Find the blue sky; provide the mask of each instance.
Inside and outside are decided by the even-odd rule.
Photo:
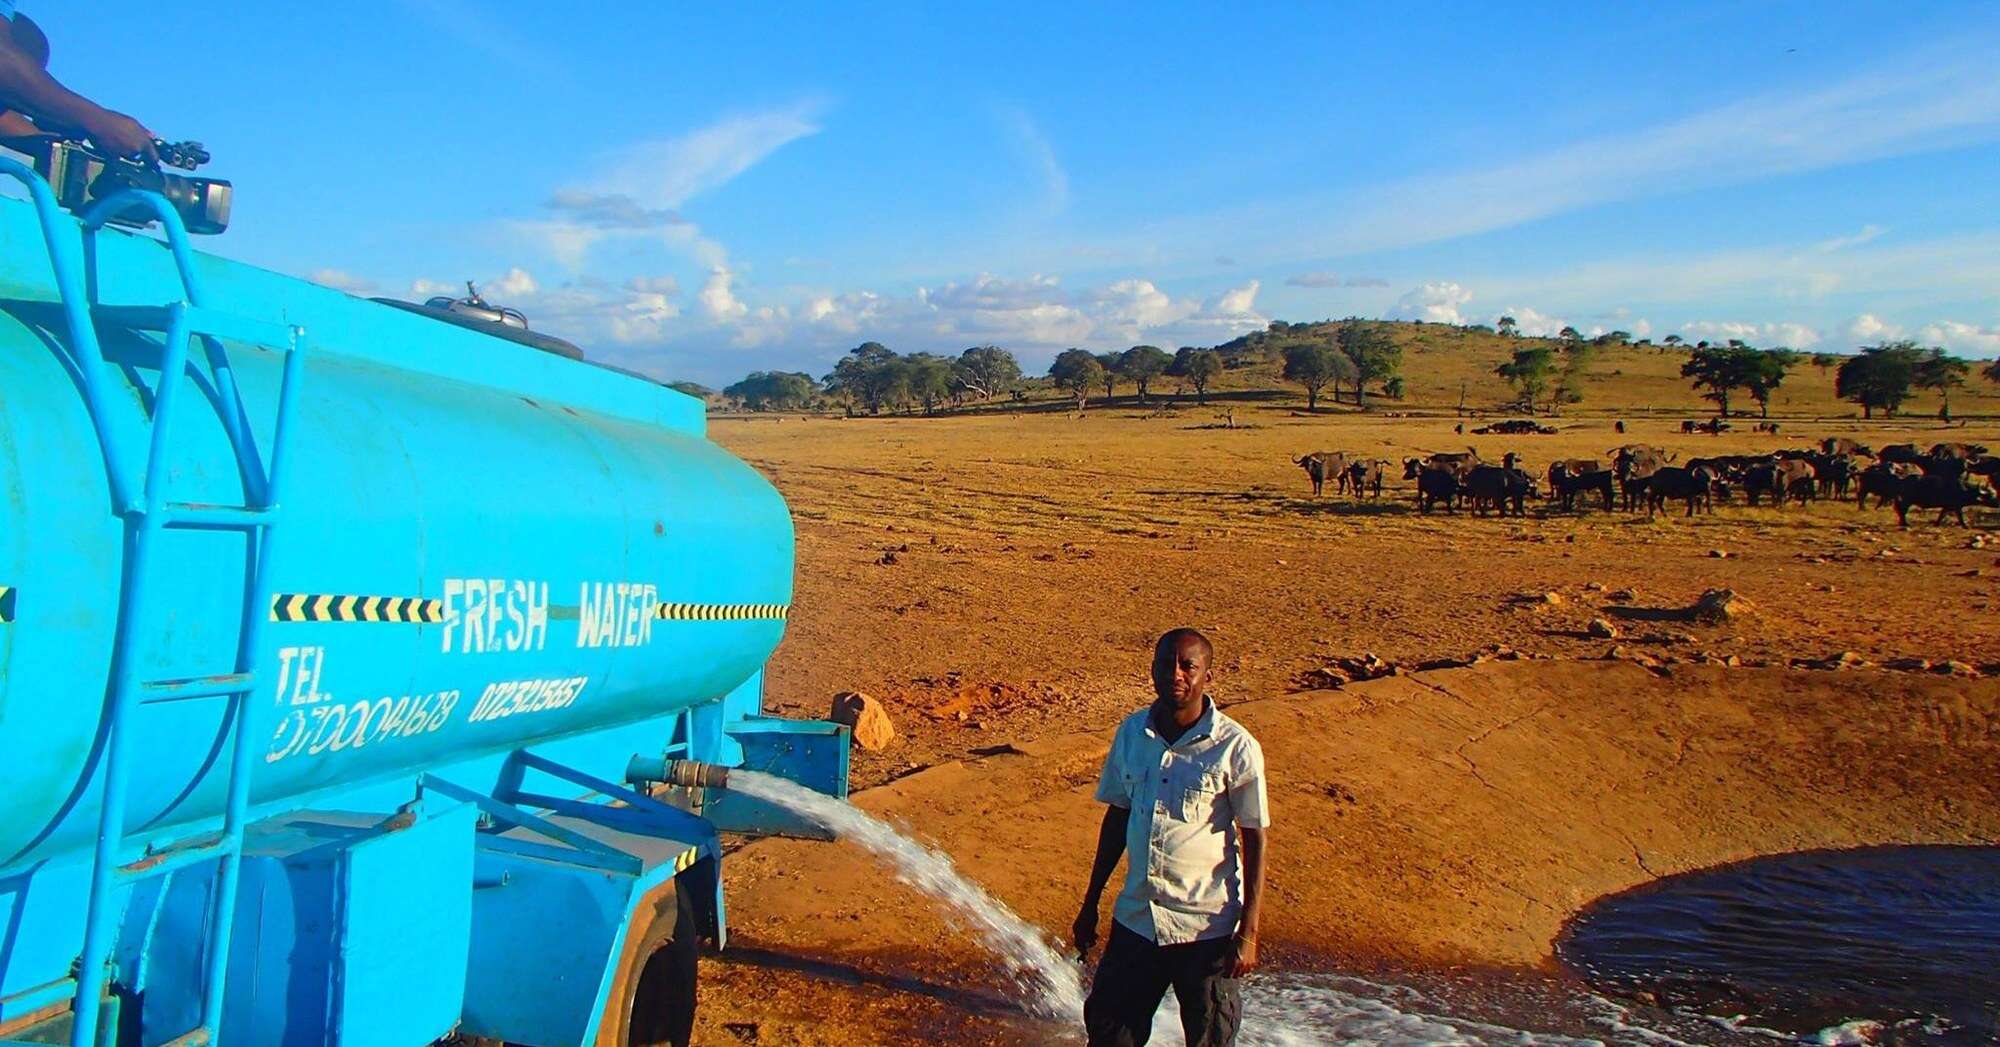
[[[197,16],[148,3],[24,4],[53,37],[56,75],[170,138],[201,138],[239,189],[232,229],[210,248],[359,293],[421,297],[469,278],[602,360],[717,384],[768,367],[820,372],[862,339],[941,353],[997,342],[1036,368],[1064,347],[1212,344],[1266,323],[1353,315],[1488,322],[1507,311],[1532,331],[1571,325],[1839,350],[1903,334],[1982,358],[2000,354],[2000,8],[1927,4],[1497,5],[726,5],[493,3],[417,0],[362,5],[207,3]]]

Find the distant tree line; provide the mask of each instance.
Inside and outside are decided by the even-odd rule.
[[[1503,315],[1493,325],[1443,325],[1350,319],[1297,324],[1280,321],[1212,348],[1184,346],[1172,353],[1145,343],[1115,353],[1066,348],[1049,365],[1046,384],[1070,396],[1080,412],[1095,394],[1109,401],[1122,383],[1134,389],[1138,403],[1147,403],[1162,382],[1172,381],[1176,397],[1189,389],[1202,403],[1218,377],[1230,369],[1262,362],[1278,364],[1282,378],[1304,389],[1308,411],[1318,411],[1323,396],[1365,407],[1371,388],[1393,399],[1404,395],[1404,345],[1415,328],[1420,349],[1427,341],[1421,330],[1452,326],[1521,340],[1494,372],[1516,392],[1516,405],[1530,413],[1552,413],[1583,400],[1587,369],[1605,346],[1654,344],[1620,329],[1587,337],[1568,325],[1551,338],[1522,336],[1515,317]],[[900,354],[872,340],[850,350],[819,380],[803,372],[757,371],[717,393],[693,382],[670,383],[677,391],[754,411],[846,410],[850,413],[924,412],[1009,398],[1019,402],[1042,379],[1026,377],[1013,353],[996,345],[972,346],[954,357],[926,352]],[[1901,339],[1863,347],[1854,355],[1757,348],[1737,339],[1688,344],[1676,333],[1660,340],[1660,352],[1686,352],[1679,373],[1726,418],[1742,397],[1754,401],[1763,416],[1788,375],[1804,362],[1834,376],[1835,396],[1861,406],[1865,417],[1893,417],[1917,391],[1936,393],[1948,418],[1950,397],[1972,371],[1972,364],[1939,348]],[[1980,367],[1980,376],[2000,384],[2000,360]]]

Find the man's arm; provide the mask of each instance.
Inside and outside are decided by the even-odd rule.
[[[1236,954],[1231,976],[1241,978],[1258,966],[1258,933],[1264,880],[1267,830],[1263,828],[1239,827],[1243,873],[1243,906],[1240,924],[1235,936]]]
[[[156,160],[153,134],[135,119],[97,105],[63,86],[46,71],[47,44],[38,27],[23,15],[10,22],[0,21],[0,107],[21,111],[43,124],[82,130],[93,143],[111,155],[123,157],[143,154]]]
[[[1126,831],[1130,815],[1129,809],[1114,805],[1107,805],[1100,827],[1089,883],[1081,908],[1072,929],[1075,942],[1081,953],[1087,955],[1097,940],[1097,922],[1102,893],[1125,850]]]

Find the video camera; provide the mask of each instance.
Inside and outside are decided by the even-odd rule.
[[[170,173],[164,167],[193,171],[211,158],[199,142],[154,142],[161,166],[146,161],[108,156],[81,138],[56,134],[43,134],[0,140],[1,144],[30,155],[37,172],[51,185],[61,207],[79,213],[96,201],[128,188],[158,192],[176,209],[190,234],[207,235],[222,233],[228,225],[233,192],[230,181]],[[157,220],[151,210],[133,207],[110,217],[112,223],[140,229]]]

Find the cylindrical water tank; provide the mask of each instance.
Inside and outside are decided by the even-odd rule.
[[[726,694],[757,671],[778,642],[791,596],[794,539],[784,502],[756,471],[707,440],[699,402],[640,378],[572,361],[278,275],[201,256],[209,306],[306,327],[309,341],[280,521],[272,533],[272,603],[264,608],[263,681],[251,704],[260,747],[251,802],[266,810],[315,793],[653,717]],[[155,540],[149,616],[132,651],[113,652],[114,629],[129,578],[126,529],[113,512],[104,456],[80,387],[39,232],[26,204],[0,200],[0,620],[0,870],[88,846],[95,832],[105,690],[114,655],[133,659],[141,680],[184,679],[232,670],[253,540],[241,531],[166,531]],[[219,812],[228,770],[222,699],[141,704],[134,714],[130,822],[135,836],[170,836]],[[241,506],[246,497],[209,367],[197,347],[166,450],[170,500]],[[143,456],[159,362],[159,336],[103,325],[100,332],[118,387],[109,419],[127,457]],[[100,302],[141,305],[175,301],[183,293],[164,249],[148,237],[105,233],[96,253]],[[276,351],[229,345],[262,454],[269,457],[281,362]]]

